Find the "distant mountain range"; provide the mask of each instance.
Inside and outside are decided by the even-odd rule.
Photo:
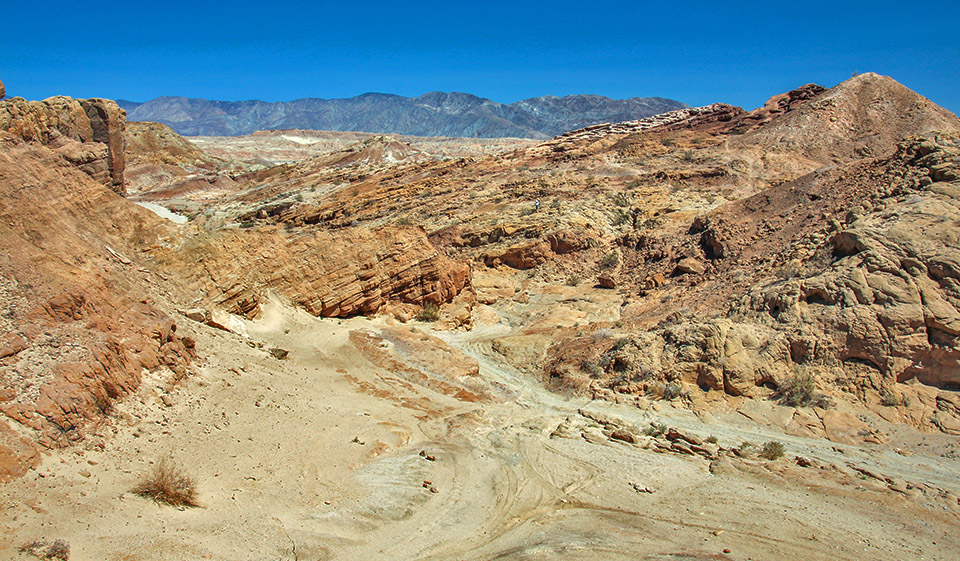
[[[127,111],[129,121],[156,121],[167,125],[182,135],[226,136],[245,135],[259,130],[282,129],[298,129],[371,132],[421,136],[549,138],[564,132],[600,123],[639,119],[689,106],[678,101],[656,97],[616,100],[596,95],[544,96],[520,101],[506,105],[465,93],[432,92],[413,98],[389,94],[369,93],[346,99],[328,99],[308,98],[285,102],[244,101],[231,102],[163,96],[144,103],[118,100],[118,104]]]

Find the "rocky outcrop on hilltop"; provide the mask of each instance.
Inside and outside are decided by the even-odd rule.
[[[5,97],[6,93],[5,87],[2,82],[1,80],[0,82],[0,100],[1,100]]]
[[[0,129],[24,141],[38,142],[52,149],[93,178],[121,194],[125,194],[124,171],[125,163],[124,146],[125,113],[113,101],[101,99],[90,99],[78,100],[63,96],[57,96],[41,101],[27,101],[20,97],[0,102]]]
[[[804,95],[790,97],[774,96],[757,115],[785,106],[791,109],[778,114],[768,125],[758,128],[750,134],[731,138],[731,147],[735,149],[761,148],[768,152],[801,155],[818,162],[837,163],[860,158],[880,157],[890,153],[899,141],[910,135],[927,134],[943,130],[960,130],[960,120],[953,114],[888,77],[866,72],[856,76],[824,92],[806,91]]]
[[[572,145],[585,141],[595,140],[610,135],[632,134],[641,132],[659,130],[663,131],[687,129],[709,132],[723,132],[729,130],[734,119],[747,113],[741,108],[723,103],[718,103],[705,106],[680,109],[637,120],[599,124],[565,133],[543,144],[562,151],[564,145]]]

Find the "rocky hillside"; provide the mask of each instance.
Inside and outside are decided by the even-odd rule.
[[[370,93],[346,99],[321,99],[311,98],[275,103],[256,101],[228,102],[165,96],[143,103],[119,101],[131,121],[154,121],[166,124],[182,135],[246,135],[260,130],[281,129],[301,129],[369,132],[429,136],[496,138],[504,137],[548,138],[565,131],[599,123],[637,119],[684,107],[684,103],[662,98],[635,98],[620,100],[591,95],[533,98],[507,105],[464,93],[433,92],[411,98],[394,95]]]

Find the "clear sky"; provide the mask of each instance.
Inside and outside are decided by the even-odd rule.
[[[887,1],[712,2],[584,1],[441,2],[340,0],[336,2],[247,1],[85,2],[48,0],[4,2],[0,41],[0,77],[10,94],[38,100],[55,94],[145,101],[164,94],[225,100],[287,100],[305,97],[348,97],[371,91],[412,96],[435,90],[468,92],[505,103],[536,96],[593,93],[613,97],[662,96],[698,105],[721,101],[752,109],[771,96],[812,81],[830,87],[859,71],[886,74],[956,113],[960,113],[960,1]]]

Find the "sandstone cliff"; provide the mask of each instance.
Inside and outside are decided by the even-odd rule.
[[[26,141],[35,141],[51,148],[92,177],[120,194],[125,194],[124,173],[124,137],[125,113],[113,101],[101,99],[78,100],[63,96],[57,96],[41,101],[27,101],[20,97],[0,102],[0,129]]]
[[[256,318],[268,290],[273,290],[316,316],[341,317],[362,314],[373,314],[390,301],[418,304],[449,302],[469,283],[469,268],[446,257],[435,249],[421,230],[414,228],[349,229],[332,232],[314,229],[288,233],[272,226],[260,229],[225,230],[194,238],[175,248],[156,248],[151,254],[170,269],[180,271],[215,304],[240,315]]]
[[[192,340],[178,337],[173,321],[158,307],[152,273],[140,271],[138,248],[168,233],[160,218],[129,202],[76,168],[59,150],[0,131],[0,241],[5,249],[0,265],[0,300],[5,311],[0,320],[0,375],[3,388],[0,397],[0,480],[16,476],[38,460],[37,447],[61,447],[85,438],[89,424],[104,418],[113,400],[138,388],[143,370],[165,366],[182,375],[194,355]],[[64,102],[61,106],[73,122],[87,123],[74,103]],[[57,136],[60,128],[33,129],[35,134]],[[17,123],[28,132],[31,121],[25,119]]]

